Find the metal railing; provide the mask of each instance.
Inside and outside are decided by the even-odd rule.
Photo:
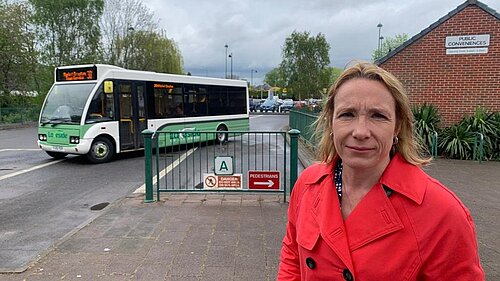
[[[438,159],[438,134],[435,130],[432,135],[431,151],[431,155],[432,155],[434,159]]]
[[[484,159],[484,138],[483,134],[478,132],[474,132],[474,139],[473,154],[472,159],[473,161],[478,160],[481,165],[482,162],[483,157]],[[438,159],[438,133],[434,131],[432,134],[431,153],[434,159]]]
[[[291,110],[289,116],[289,124],[290,128],[299,130],[301,139],[305,141],[310,147],[315,147],[316,141],[314,138],[314,122],[318,119],[318,115],[313,113],[296,110]]]
[[[165,192],[260,192],[283,193],[285,201],[298,176],[298,138],[300,131],[292,130],[288,132],[280,131],[226,131],[222,132],[212,131],[175,131],[155,132],[146,129],[143,133],[145,143],[145,202],[153,202],[156,190],[156,200],[160,201],[160,193]],[[222,143],[217,141],[217,137],[225,134],[225,139]],[[287,144],[287,134],[291,142]]]

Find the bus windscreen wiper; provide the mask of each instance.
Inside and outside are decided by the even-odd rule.
[[[74,123],[70,121],[72,120],[68,118],[51,118],[46,121],[40,123],[42,124],[40,125],[45,126],[47,124],[55,125],[62,124],[68,124]],[[69,120],[69,123],[68,122]]]

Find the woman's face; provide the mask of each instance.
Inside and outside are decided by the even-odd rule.
[[[361,169],[368,169],[375,168],[383,171],[390,160],[389,155],[393,142],[394,135],[397,135],[396,128],[396,120],[395,101],[391,94],[384,84],[377,81],[361,78],[356,78],[346,82],[337,89],[337,93],[334,99],[334,107],[332,128],[333,130],[333,139],[336,151],[342,160],[344,165],[349,167]]]

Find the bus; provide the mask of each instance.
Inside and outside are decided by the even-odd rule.
[[[46,97],[40,113],[38,125],[38,146],[50,156],[57,159],[63,158],[70,154],[84,155],[92,163],[107,163],[116,153],[144,149],[143,130],[148,129],[154,132],[170,131],[245,131],[249,130],[248,91],[246,81],[181,75],[165,74],[145,71],[129,70],[112,65],[94,64],[57,67],[54,72],[55,81]],[[227,142],[228,133],[218,133],[213,136],[219,142]],[[176,138],[162,144],[163,146],[174,145]]]

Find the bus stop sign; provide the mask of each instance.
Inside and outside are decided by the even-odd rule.
[[[249,171],[248,173],[249,185],[249,189],[274,189],[279,190],[280,186],[280,171]]]

